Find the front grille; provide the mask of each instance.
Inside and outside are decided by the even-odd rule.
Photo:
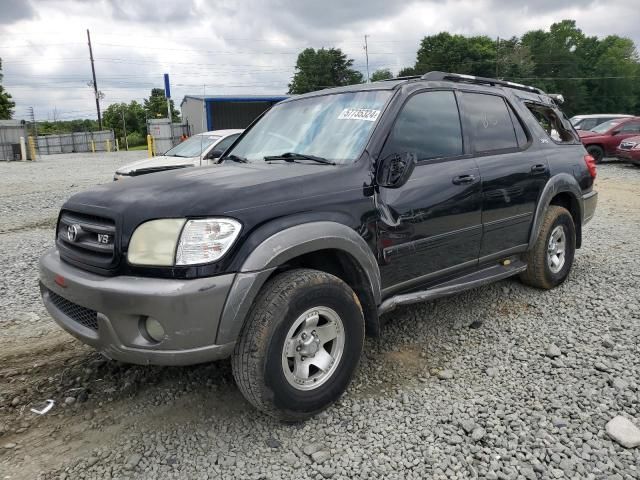
[[[83,326],[98,331],[97,312],[95,311],[78,305],[64,298],[49,290],[49,297],[54,306],[68,317]]]
[[[59,248],[62,257],[73,262],[77,262],[105,269],[111,269],[116,263],[116,231],[115,222],[108,218],[67,211],[63,211],[59,219],[56,242]]]

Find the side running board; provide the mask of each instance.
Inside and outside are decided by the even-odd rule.
[[[384,300],[378,308],[378,314],[381,315],[394,309],[398,306],[422,302],[451,295],[503,279],[517,274],[526,270],[527,264],[520,260],[513,260],[507,265],[501,264],[495,265],[449,281],[434,286],[429,289],[410,293],[397,295]]]

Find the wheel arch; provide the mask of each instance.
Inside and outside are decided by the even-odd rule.
[[[218,328],[216,342],[233,342],[237,339],[248,312],[262,286],[273,276],[285,270],[298,267],[312,268],[330,273],[340,278],[354,290],[362,307],[365,318],[365,327],[369,335],[379,335],[379,325],[377,309],[381,296],[381,283],[378,265],[372,251],[362,237],[353,229],[343,224],[329,221],[318,221],[292,226],[279,231],[261,241],[245,259],[240,268],[225,304]]]
[[[582,239],[582,227],[584,211],[582,196],[582,191],[576,179],[572,176],[566,173],[561,173],[552,177],[545,186],[540,196],[536,209],[534,219],[530,233],[528,245],[528,249],[532,249],[538,236],[543,220],[549,205],[556,205],[564,207],[571,213],[576,229],[576,248],[580,248]]]

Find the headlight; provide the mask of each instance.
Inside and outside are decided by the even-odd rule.
[[[219,259],[226,253],[236,240],[241,230],[241,225],[237,220],[222,218],[189,220],[183,219],[170,219],[154,220],[143,223],[135,230],[130,242],[127,257],[129,264],[155,266],[193,265],[213,262]]]
[[[227,252],[239,235],[242,225],[234,219],[212,218],[208,219],[189,220],[185,225],[179,242],[176,254],[176,265],[189,265],[213,262],[219,259]]]
[[[175,257],[176,247],[180,233],[186,220],[184,219],[163,219],[149,221],[140,225],[134,232],[129,245],[127,256],[129,263],[138,265],[161,266],[173,266]]]

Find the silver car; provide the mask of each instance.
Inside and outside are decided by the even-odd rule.
[[[114,180],[122,179],[156,172],[182,168],[196,166],[204,166],[217,163],[218,159],[243,131],[242,129],[225,129],[206,132],[195,135],[180,143],[161,155],[137,161],[121,167],[115,172]]]

